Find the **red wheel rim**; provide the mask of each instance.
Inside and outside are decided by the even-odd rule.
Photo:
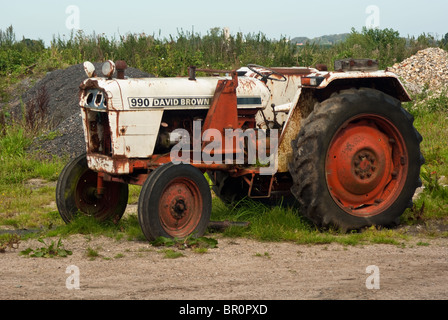
[[[403,138],[398,129],[387,119],[379,115],[367,114],[356,116],[345,123],[338,131],[333,138],[328,151],[326,161],[326,176],[328,188],[336,203],[349,214],[362,217],[367,217],[379,214],[395,202],[405,183],[408,167],[406,146]]]
[[[198,187],[194,182],[187,178],[182,177],[175,179],[168,184],[163,191],[159,204],[159,214],[161,223],[165,231],[172,237],[184,237],[193,233],[200,221],[203,209],[202,197]]]

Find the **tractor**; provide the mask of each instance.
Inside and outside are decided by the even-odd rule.
[[[105,61],[100,77],[91,62],[83,63],[87,79],[80,84],[79,99],[87,152],[70,161],[61,172],[57,185],[56,197],[59,213],[67,224],[78,214],[90,215],[101,221],[108,220],[118,222],[126,210],[130,184],[142,186],[138,202],[138,221],[147,240],[163,237],[179,238],[203,235],[209,226],[212,207],[212,192],[228,205],[246,197],[274,205],[283,202],[297,206],[299,212],[320,228],[336,227],[341,230],[357,230],[374,225],[389,227],[397,225],[403,212],[412,205],[412,198],[417,187],[421,186],[420,168],[424,161],[420,149],[422,138],[413,125],[413,116],[402,107],[402,102],[411,101],[410,96],[396,75],[386,70],[379,70],[377,61],[368,59],[347,59],[335,61],[334,71],[328,71],[327,66],[269,68],[252,64],[237,70],[221,70],[190,68],[186,77],[132,79],[125,76],[126,61]]]

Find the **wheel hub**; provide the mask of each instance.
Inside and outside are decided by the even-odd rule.
[[[200,193],[196,186],[189,179],[183,178],[178,178],[169,183],[164,190],[160,199],[159,209],[161,222],[167,232],[174,236],[184,236],[192,232],[196,226],[202,210],[202,201]]]
[[[355,174],[360,180],[364,180],[372,178],[372,175],[374,175],[376,169],[375,162],[376,159],[374,154],[368,150],[363,150],[357,153],[354,158],[353,165],[354,170]]]
[[[177,198],[172,201],[173,203],[171,207],[171,214],[175,219],[179,220],[183,218],[187,213],[186,212],[187,210],[185,201],[181,198]]]

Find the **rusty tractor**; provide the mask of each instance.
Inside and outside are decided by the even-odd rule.
[[[138,219],[145,237],[150,240],[160,237],[184,237],[204,234],[210,221],[212,202],[211,189],[224,203],[231,203],[246,197],[274,205],[280,201],[289,201],[298,207],[300,213],[320,227],[334,226],[343,230],[359,229],[368,226],[392,226],[397,224],[402,213],[411,205],[415,189],[421,185],[419,174],[424,160],[420,151],[421,136],[413,126],[413,117],[401,106],[411,99],[395,74],[379,69],[376,61],[365,59],[348,59],[335,62],[335,71],[328,71],[326,66],[277,68],[249,65],[238,70],[209,70],[190,67],[188,77],[130,79],[125,76],[126,63],[107,61],[102,68],[103,77],[99,77],[92,63],[86,62],[84,66],[88,78],[80,84],[80,105],[85,135],[86,153],[68,163],[59,176],[56,194],[58,209],[63,220],[69,224],[75,215],[81,213],[94,216],[99,220],[119,221],[127,207],[129,183],[142,186],[138,203]]]

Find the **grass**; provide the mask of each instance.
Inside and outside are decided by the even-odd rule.
[[[425,187],[424,191],[415,203],[413,209],[409,210],[403,215],[402,220],[407,223],[423,222],[430,219],[437,219],[447,223],[448,211],[448,188],[443,187],[442,184],[448,184],[448,180],[442,177],[448,177],[448,128],[446,125],[448,118],[448,93],[446,90],[438,94],[426,91],[415,97],[413,102],[406,104],[405,107],[414,115],[415,119],[414,125],[423,137],[421,145],[421,150],[425,159],[425,163],[421,171],[421,178]],[[422,217],[415,217],[415,213],[421,216]]]
[[[182,252],[176,251],[172,249],[164,249],[160,251],[163,253],[164,253],[164,258],[169,259],[174,259],[179,258],[184,256],[184,254]]]
[[[17,249],[19,245],[21,239],[19,238],[21,237],[16,234],[2,234],[4,235],[0,235],[0,253],[2,253],[6,252],[7,249]]]
[[[91,260],[93,260],[100,256],[100,255],[97,249],[94,249],[90,247],[89,246],[86,250],[86,256]]]
[[[254,256],[259,257],[264,257],[268,259],[272,258],[271,257],[270,253],[268,252],[264,252],[264,254],[262,254],[258,252],[254,254]]]
[[[54,159],[51,161],[41,161],[36,157],[26,151],[32,140],[32,136],[26,131],[22,125],[17,123],[3,128],[4,132],[3,136],[0,135],[0,225],[8,225],[17,229],[26,228],[32,229],[59,223],[54,206],[49,211],[49,207],[54,201],[54,187],[59,173],[62,169],[64,159]],[[42,181],[43,185],[36,186],[30,183],[31,179],[39,179],[35,181]]]
[[[337,230],[329,230],[325,231],[319,230],[300,215],[296,208],[269,207],[251,200],[244,200],[244,204],[240,204],[240,208],[231,210],[227,210],[224,204],[218,199],[214,199],[213,207],[214,209],[212,218],[219,220],[242,221],[250,221],[249,228],[231,227],[224,231],[223,235],[229,237],[249,237],[257,240],[274,242],[279,241],[290,241],[299,244],[323,244],[338,243],[342,245],[354,245],[366,243],[387,244],[391,244],[398,245],[410,238],[399,231],[388,229],[379,229],[372,227],[361,232],[355,232],[346,234],[341,233]]]

